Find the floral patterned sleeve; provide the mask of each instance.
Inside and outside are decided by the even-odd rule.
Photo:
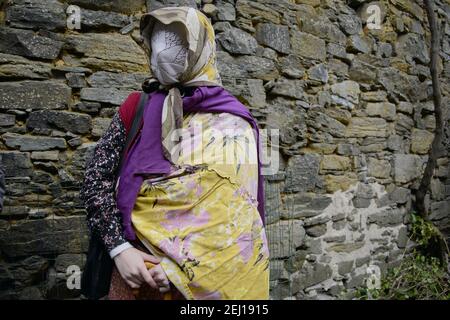
[[[108,251],[109,251],[127,242],[123,235],[120,212],[116,205],[114,193],[114,178],[116,170],[119,164],[120,154],[125,144],[126,138],[126,130],[118,111],[113,117],[111,122],[108,128],[96,145],[93,156],[87,165],[84,178],[83,185],[80,191],[80,197],[84,203],[87,213],[87,220],[88,226],[91,231],[100,235]]]

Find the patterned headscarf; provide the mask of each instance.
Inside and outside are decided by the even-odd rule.
[[[223,86],[216,64],[216,47],[214,30],[208,18],[198,10],[190,7],[165,7],[150,12],[142,16],[140,22],[140,30],[148,60],[154,75],[146,80],[147,85],[159,85],[159,89],[166,89],[168,93],[164,101],[162,116],[162,140],[164,156],[174,165],[177,161],[177,154],[171,154],[180,138],[178,133],[183,121],[183,104],[180,87],[213,86]],[[170,62],[170,54],[166,54],[164,58],[158,59],[157,55],[152,55],[152,41],[154,47],[160,40],[152,40],[153,35],[158,38],[165,37],[167,50],[173,47],[172,60]],[[181,24],[185,32],[178,32]],[[187,48],[187,54],[183,54],[183,48]],[[176,49],[179,54],[173,54]],[[184,39],[180,39],[180,35],[184,36]]]

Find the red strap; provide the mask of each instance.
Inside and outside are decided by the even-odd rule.
[[[133,91],[127,98],[124,103],[120,106],[119,111],[120,116],[123,122],[126,129],[127,134],[128,134],[131,128],[132,124],[140,98],[140,92],[138,91]]]

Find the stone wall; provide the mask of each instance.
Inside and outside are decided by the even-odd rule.
[[[0,298],[77,298],[80,293],[67,287],[67,279],[76,286],[77,267],[84,264],[87,241],[84,210],[78,196],[85,162],[120,104],[131,91],[137,90],[149,70],[146,58],[139,45],[138,20],[143,12],[167,4],[198,6],[211,17],[217,34],[219,68],[225,87],[249,107],[263,128],[280,130],[280,167],[277,173],[266,178],[267,225],[271,254],[271,294],[274,299],[352,298],[356,287],[363,285],[370,269],[378,265],[382,272],[399,262],[407,244],[407,227],[412,204],[412,190],[418,186],[435,127],[429,69],[429,28],[421,1],[389,0],[373,2],[361,0],[257,0],[149,1],[37,0],[0,1],[0,151],[6,170],[7,193],[4,210],[0,215]],[[450,179],[448,154],[450,150],[449,136],[450,6],[448,1],[436,0],[442,35],[442,49],[439,62],[447,140],[441,151],[428,202],[432,217],[444,232],[449,235]],[[81,7],[81,30],[68,30],[66,9],[71,3]],[[366,7],[376,4],[380,11],[380,29],[368,29]]]

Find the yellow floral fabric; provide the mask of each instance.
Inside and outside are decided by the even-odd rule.
[[[132,214],[133,225],[139,238],[151,252],[162,259],[161,264],[169,279],[187,299],[269,299],[269,255],[266,234],[257,206],[258,163],[255,158],[257,148],[254,135],[250,125],[242,118],[226,113],[194,113],[184,115],[183,126],[183,139],[179,146],[180,156],[173,172],[164,177],[148,179],[143,182]]]

